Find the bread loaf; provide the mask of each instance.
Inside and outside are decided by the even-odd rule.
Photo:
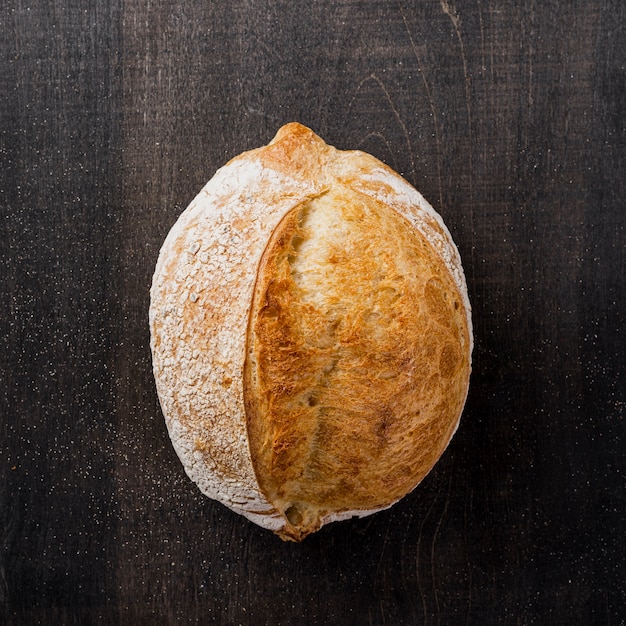
[[[340,151],[326,144],[308,128],[294,122],[281,128],[270,145],[241,154],[221,168],[180,216],[163,244],[152,281],[150,310],[151,347],[157,390],[171,440],[189,476],[203,493],[285,539],[298,541],[330,521],[369,514],[388,507],[412,490],[434,466],[457,428],[468,390],[472,344],[470,307],[459,254],[441,218],[411,185],[375,158],[360,151]]]

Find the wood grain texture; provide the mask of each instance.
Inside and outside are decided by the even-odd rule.
[[[625,297],[626,5],[618,0],[581,2],[489,0],[250,2],[78,0],[6,0],[0,18],[0,461],[0,624],[532,624],[624,624],[624,534]],[[265,144],[283,122],[302,121],[339,149],[364,148],[404,175],[441,212],[462,254],[473,308],[476,343],[469,400],[459,431],[440,463],[414,493],[396,506],[371,518],[330,525],[300,545],[287,544],[203,497],[186,477],[170,445],[155,394],[148,345],[148,290],[159,247],[178,215],[219,166],[245,149]]]

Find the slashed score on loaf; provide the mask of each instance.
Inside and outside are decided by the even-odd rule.
[[[470,307],[460,256],[440,216],[409,183],[375,158],[360,151],[337,151],[300,123],[283,126],[269,145],[239,155],[219,170],[176,221],[161,249],[151,288],[150,321],[153,366],[157,389],[170,437],[188,475],[205,494],[285,539],[298,541],[330,521],[369,514],[388,507],[415,488],[438,460],[457,428],[468,390],[472,344]]]

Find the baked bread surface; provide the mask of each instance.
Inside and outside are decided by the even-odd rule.
[[[359,151],[337,151],[303,126],[295,123],[282,127],[270,145],[240,155],[218,171],[175,224],[163,245],[153,280],[150,311],[151,341],[157,389],[172,442],[187,472],[203,492],[286,539],[299,540],[329,521],[373,512],[389,506],[413,489],[431,469],[455,432],[468,390],[472,341],[470,309],[459,255],[441,218],[413,187],[375,158]]]

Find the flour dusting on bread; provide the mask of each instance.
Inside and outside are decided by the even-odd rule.
[[[163,244],[152,281],[150,312],[151,344],[157,390],[171,439],[187,473],[204,493],[285,539],[300,540],[330,521],[365,515],[388,507],[416,486],[439,458],[456,429],[467,394],[472,346],[471,314],[460,257],[440,216],[405,180],[368,154],[335,150],[304,126],[293,123],[281,128],[270,145],[241,154],[219,170],[178,219]]]

